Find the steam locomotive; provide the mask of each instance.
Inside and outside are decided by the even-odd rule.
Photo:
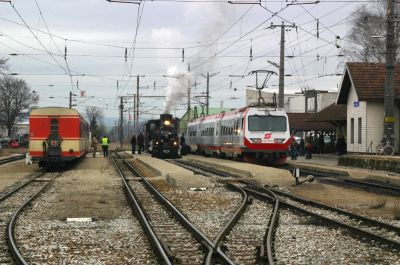
[[[153,157],[164,158],[179,158],[179,140],[177,130],[179,127],[179,120],[171,115],[169,114],[161,114],[160,119],[154,120],[150,120],[146,123],[145,128],[145,136],[146,142],[145,144],[146,148]]]

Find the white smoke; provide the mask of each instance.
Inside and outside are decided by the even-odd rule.
[[[185,100],[183,99],[187,99],[188,93],[188,87],[192,81],[189,75],[187,70],[182,69],[178,69],[178,67],[170,67],[167,71],[167,75],[168,83],[166,90],[165,113],[172,114],[175,108],[177,103]]]
[[[189,83],[192,85],[196,82],[196,78],[194,76],[198,74],[204,76],[209,72],[212,72],[217,59],[218,45],[216,45],[218,39],[233,22],[234,18],[234,8],[223,3],[210,3],[208,8],[211,12],[204,12],[204,5],[198,7],[197,14],[204,16],[208,22],[201,29],[198,35],[198,39],[202,40],[203,47],[199,47],[199,50],[192,53],[200,53],[189,60],[186,60],[193,70],[193,71],[188,72],[188,64],[180,64],[183,66],[177,67],[178,66],[171,67],[167,70],[168,76],[174,75],[174,78],[168,77],[168,85],[166,89],[166,94],[165,113],[172,113],[175,108],[177,103],[187,100]],[[204,84],[207,82],[201,82]]]

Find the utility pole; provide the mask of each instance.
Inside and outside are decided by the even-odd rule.
[[[207,79],[206,86],[206,115],[208,115],[209,111],[209,83],[210,77],[213,77],[219,74],[221,72],[212,73],[211,75],[208,71],[206,75],[201,73],[199,74],[202,76],[206,78]]]
[[[133,112],[133,122],[134,134],[138,133],[136,131],[136,94],[134,94],[133,97],[134,101]]]
[[[125,98],[121,97],[120,100],[120,116],[119,133],[119,139],[121,150],[123,146],[123,114],[124,110],[123,99]]]
[[[69,96],[69,106],[70,110],[73,106],[77,106],[74,104],[72,104],[73,100],[73,98],[72,97],[77,95],[75,94],[73,94],[72,91],[70,91]]]
[[[135,131],[137,134],[139,131],[139,106],[140,102],[139,97],[139,91],[140,77],[144,77],[146,76],[142,75],[137,74],[137,80],[136,97],[136,121],[135,126],[136,124]]]
[[[280,27],[281,29],[281,33],[280,52],[280,56],[279,75],[279,86],[278,103],[283,109],[284,105],[284,70],[285,46],[285,32],[286,28],[292,28],[296,27],[295,24],[289,25],[285,25],[283,21],[281,25],[274,25],[272,22],[271,25],[267,28],[271,29],[275,29],[273,28]]]
[[[206,97],[206,117],[209,113],[209,82],[210,76],[208,71],[207,73],[207,82]]]
[[[386,75],[384,91],[384,126],[383,139],[390,142],[393,146],[394,130],[394,86],[395,84],[394,79],[396,60],[396,49],[394,23],[394,0],[387,0],[387,14],[386,47]]]
[[[191,83],[189,78],[188,80],[188,96],[187,109],[188,117],[187,119],[187,123],[188,125],[191,119],[191,103],[190,105],[191,101]]]

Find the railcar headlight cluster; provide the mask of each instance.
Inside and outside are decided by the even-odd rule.
[[[274,143],[283,143],[285,139],[283,138],[276,138],[275,140],[274,138]]]
[[[254,143],[261,143],[261,138],[250,138],[250,140]]]

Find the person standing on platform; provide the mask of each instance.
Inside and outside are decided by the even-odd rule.
[[[92,140],[91,144],[93,148],[93,157],[96,157],[97,150],[99,142],[97,139],[97,135],[95,134],[93,134],[93,136],[91,140]]]
[[[137,137],[138,150],[138,154],[141,154],[142,148],[143,150],[144,142],[144,137],[141,131]]]
[[[101,140],[101,143],[103,151],[103,155],[104,157],[108,157],[108,151],[109,139],[105,136],[103,136]]]
[[[133,154],[135,154],[136,146],[137,142],[136,137],[136,135],[133,135],[131,139],[132,153]]]
[[[183,146],[185,145],[185,139],[184,134],[183,132],[180,138],[180,145]]]
[[[305,144],[306,154],[306,159],[312,159],[312,148],[313,148],[312,144],[312,140],[310,139],[308,139],[306,145]]]
[[[296,140],[293,140],[290,145],[291,156],[291,160],[297,160],[299,145]]]
[[[304,156],[305,154],[305,144],[304,139],[302,136],[299,144],[299,151],[301,156]]]
[[[318,141],[319,149],[319,153],[322,154],[324,153],[324,144],[325,146],[324,137],[322,133],[319,136]]]

